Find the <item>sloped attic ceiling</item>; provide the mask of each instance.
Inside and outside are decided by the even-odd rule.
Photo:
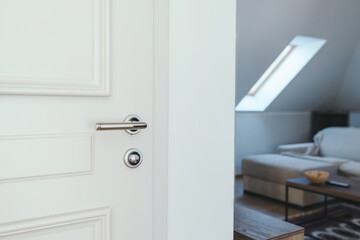
[[[359,42],[350,62],[347,69],[346,73],[342,82],[338,97],[334,102],[334,105],[338,107],[338,109],[350,111],[360,111],[360,96],[359,92],[360,88],[360,42]]]
[[[308,111],[320,109],[332,109],[350,60],[360,38],[360,29],[358,25],[360,21],[360,0],[338,0],[238,0],[237,29],[237,103],[246,95],[249,90],[284,48],[295,36],[300,35],[325,39],[327,43],[270,105],[265,111]]]

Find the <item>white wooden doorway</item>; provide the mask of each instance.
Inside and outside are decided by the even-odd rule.
[[[0,239],[29,239],[33,240],[50,239],[143,240],[152,239],[153,88],[153,1],[145,0],[0,0],[0,215]],[[95,123],[122,122],[128,114],[138,114],[149,126],[134,136],[122,131],[95,131]],[[143,161],[138,168],[128,168],[122,158],[129,148],[137,148],[143,153]]]

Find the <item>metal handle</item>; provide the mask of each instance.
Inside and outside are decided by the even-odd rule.
[[[124,122],[122,123],[97,123],[96,126],[96,130],[134,130],[143,129],[147,128],[147,124],[144,122]]]
[[[124,122],[118,123],[97,123],[96,126],[96,130],[102,131],[105,130],[124,130],[130,134],[132,135],[137,133],[142,129],[148,128],[147,127],[147,123],[141,121],[141,118],[136,115],[128,115],[124,120]]]

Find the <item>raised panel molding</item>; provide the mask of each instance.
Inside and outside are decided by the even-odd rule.
[[[110,208],[104,207],[105,208],[100,208],[51,216],[29,219],[8,223],[0,224],[0,239],[35,240],[51,239],[58,240],[66,238],[67,239],[96,240],[110,240]]]
[[[78,1],[76,7],[73,7],[72,11],[83,11],[83,15],[92,15],[91,19],[80,19],[78,25],[83,24],[84,28],[91,25],[91,36],[87,44],[92,45],[85,54],[91,56],[91,64],[89,58],[82,56],[80,51],[76,56],[90,62],[82,70],[82,75],[77,72],[77,76],[72,76],[67,61],[66,57],[63,56],[59,61],[57,55],[49,59],[56,63],[63,63],[63,66],[57,66],[57,72],[61,71],[65,73],[66,77],[58,75],[51,70],[51,66],[47,68],[48,74],[43,74],[46,75],[36,74],[42,71],[38,69],[32,72],[31,68],[27,67],[25,72],[31,72],[32,76],[17,73],[16,69],[23,70],[25,65],[37,64],[33,61],[37,56],[30,55],[25,51],[17,51],[17,46],[28,40],[13,36],[18,41],[12,41],[10,45],[15,49],[4,53],[1,49],[7,49],[0,46],[0,54],[4,55],[0,62],[1,64],[6,63],[8,58],[19,57],[19,64],[11,62],[10,65],[15,67],[11,75],[5,73],[7,67],[0,68],[0,94],[33,95],[60,95],[83,96],[110,96],[109,60],[110,44],[110,0],[89,0],[91,7],[91,12],[83,10],[79,5],[84,4],[84,1]],[[6,34],[9,27],[16,27],[11,21],[7,21],[4,33],[1,30],[1,26],[5,26],[0,24],[0,34]],[[65,43],[72,47],[66,51],[76,51],[78,46],[82,44],[74,41],[73,43]],[[17,2],[11,1],[14,7],[11,11],[16,12],[16,7],[21,8],[21,0]],[[61,29],[66,34],[70,35],[74,32],[74,28],[68,31]],[[34,5],[34,8],[39,8],[47,12],[46,7]],[[39,34],[46,34],[46,27],[50,27],[44,23],[44,30]],[[63,43],[59,39],[54,45]],[[72,4],[76,2],[69,1],[65,4]],[[39,5],[42,1],[34,1]],[[77,69],[76,63],[72,70]],[[46,5],[50,8],[53,5]],[[31,42],[27,44],[31,47]],[[61,45],[56,48],[64,47]],[[54,21],[60,21],[58,18]],[[45,50],[39,49],[40,52]],[[39,69],[43,66],[40,64]],[[20,56],[24,56],[23,60]],[[40,35],[39,39],[42,39]]]
[[[0,169],[0,183],[8,182],[34,180],[35,179],[46,179],[70,176],[87,175],[94,173],[94,138],[93,133],[72,133],[68,134],[60,133],[59,134],[33,135],[20,135],[0,136],[0,162],[2,167]]]

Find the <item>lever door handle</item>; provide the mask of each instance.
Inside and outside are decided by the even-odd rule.
[[[96,126],[96,130],[101,130],[99,131],[106,130],[134,130],[143,129],[147,128],[147,124],[144,122],[124,122],[120,123],[97,123]]]
[[[100,131],[109,130],[124,130],[130,134],[132,135],[137,133],[142,129],[148,128],[147,127],[147,123],[141,121],[140,117],[136,115],[128,115],[124,120],[124,122],[116,123],[97,123],[96,126],[96,130]]]

